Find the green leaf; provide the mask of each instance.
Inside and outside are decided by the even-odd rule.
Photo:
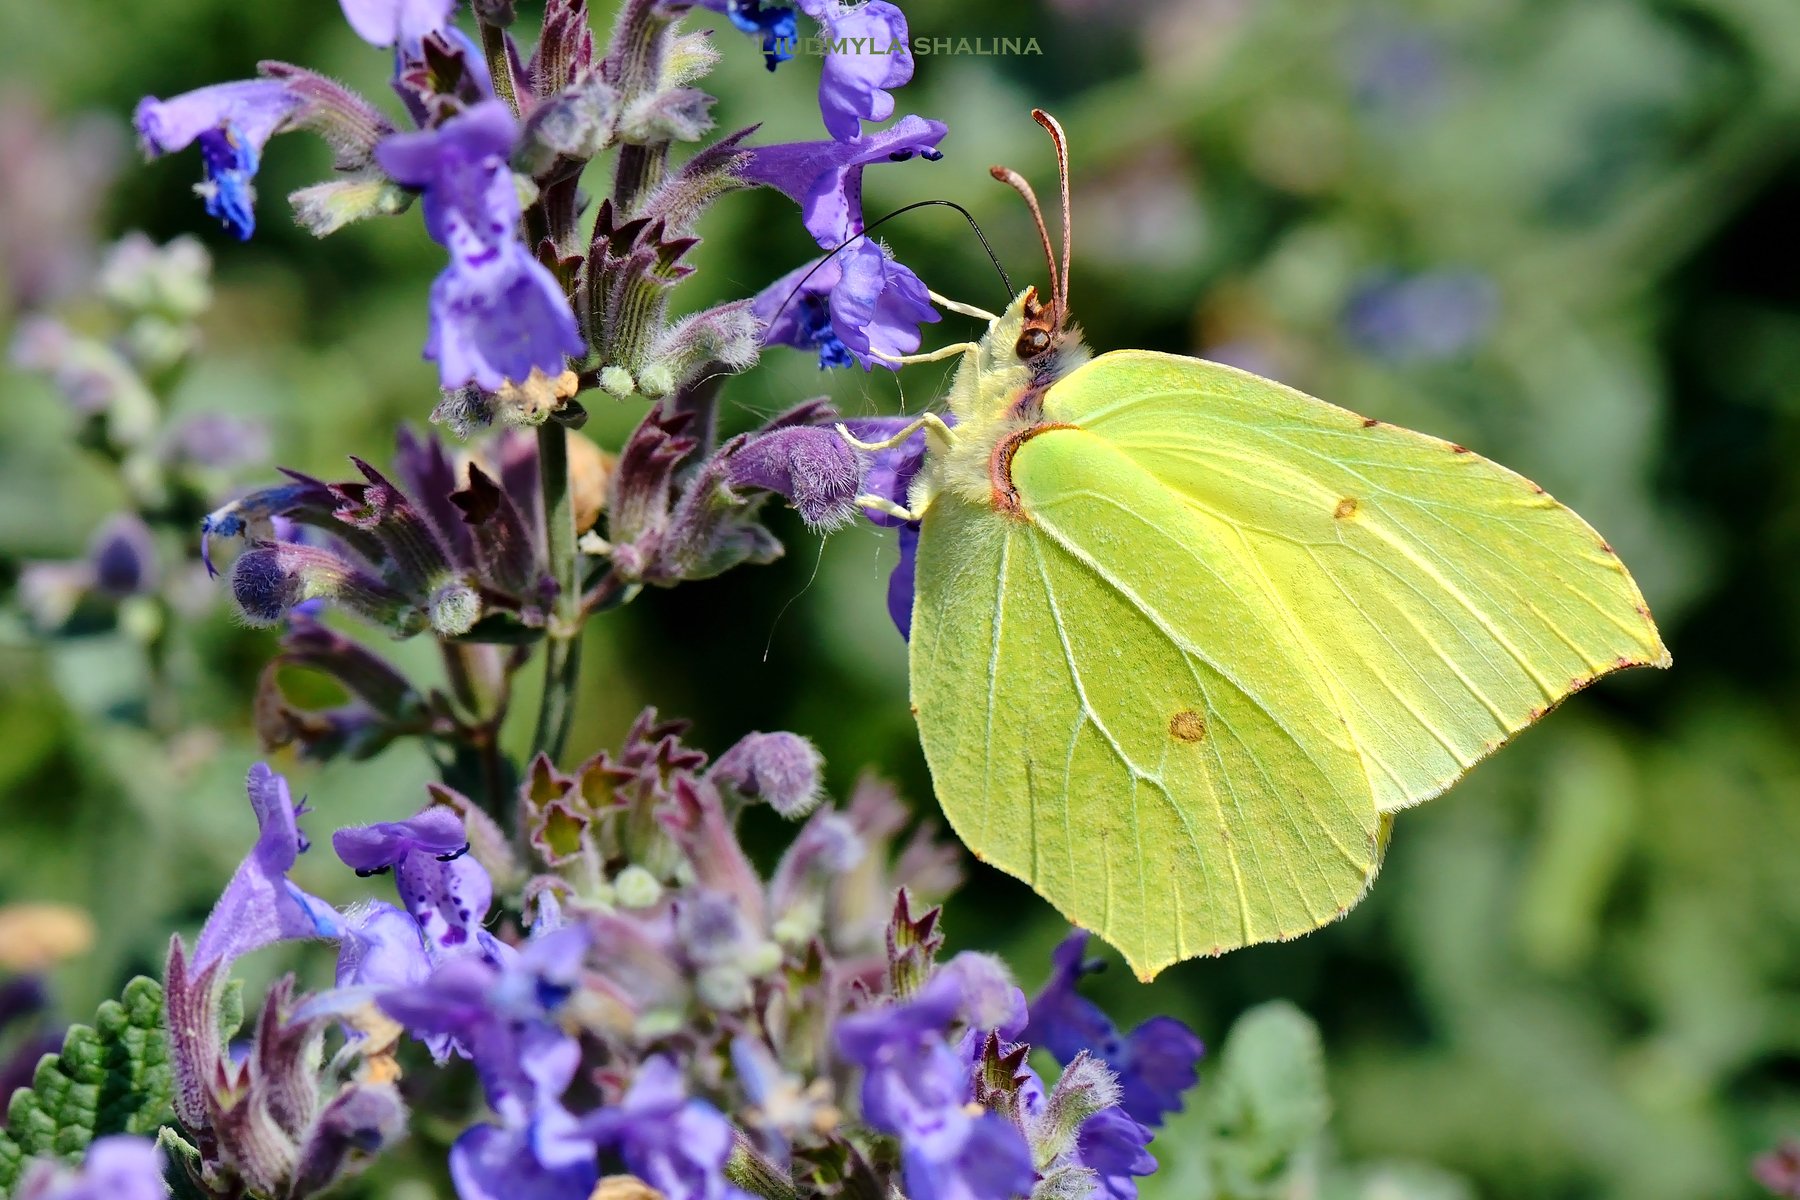
[[[140,976],[127,985],[120,1000],[108,1000],[99,1007],[93,1026],[75,1025],[68,1030],[60,1053],[46,1055],[37,1066],[32,1086],[15,1091],[7,1108],[7,1129],[0,1131],[0,1192],[13,1188],[27,1159],[47,1155],[75,1163],[95,1137],[118,1133],[150,1134],[171,1117],[172,1076],[163,1028],[163,995],[159,983]]]
[[[1314,1022],[1293,1005],[1277,1000],[1247,1012],[1234,1024],[1221,1054],[1212,1104],[1221,1129],[1258,1144],[1270,1160],[1288,1158],[1324,1130],[1330,1111],[1321,1040]]]

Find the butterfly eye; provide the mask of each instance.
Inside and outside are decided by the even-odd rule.
[[[1020,359],[1027,360],[1037,357],[1050,349],[1052,340],[1049,332],[1041,328],[1028,328],[1020,336],[1015,347],[1015,352]]]

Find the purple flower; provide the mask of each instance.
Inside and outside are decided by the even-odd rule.
[[[588,1200],[599,1178],[591,1154],[552,1165],[542,1161],[529,1133],[478,1123],[463,1133],[452,1146],[449,1159],[451,1177],[460,1200]]]
[[[1182,1111],[1181,1094],[1197,1082],[1197,1067],[1204,1045],[1185,1025],[1171,1017],[1154,1017],[1137,1026],[1129,1035],[1122,1035],[1112,1020],[1096,1005],[1077,992],[1078,980],[1094,968],[1082,960],[1089,935],[1077,930],[1054,952],[1052,976],[1030,1006],[1030,1020],[1023,1039],[1066,1065],[1084,1050],[1104,1060],[1118,1075],[1124,1112],[1140,1123],[1153,1127],[1160,1126],[1166,1113]]]
[[[260,626],[273,625],[298,606],[308,602],[329,599],[402,637],[419,632],[427,623],[425,613],[407,597],[359,565],[333,550],[291,542],[260,542],[238,557],[232,572],[232,592],[247,623]]]
[[[841,1018],[835,1030],[840,1053],[865,1071],[860,1097],[863,1119],[874,1128],[900,1138],[907,1193],[914,1200],[1007,1200],[1030,1191],[1036,1178],[1030,1149],[1018,1127],[996,1112],[973,1116],[966,1106],[971,1092],[971,1059],[948,1042],[948,1031],[971,1007],[986,1008],[984,973],[959,971],[941,968],[913,999]]]
[[[425,36],[448,25],[456,0],[339,0],[345,17],[359,37],[378,47],[398,46],[409,51],[420,44]]]
[[[583,926],[568,926],[528,942],[521,951],[485,937],[483,954],[459,956],[442,963],[422,984],[385,991],[377,998],[381,1008],[417,1035],[442,1035],[453,1040],[460,1051],[474,1061],[490,1105],[509,1127],[524,1127],[563,1094],[579,1064],[579,1046],[549,1018],[574,990],[591,936]]]
[[[92,568],[96,590],[109,597],[122,598],[150,591],[155,585],[157,576],[156,547],[151,531],[136,513],[120,513],[109,519],[94,535],[88,550],[88,561]]]
[[[916,351],[921,343],[920,324],[939,321],[925,285],[913,271],[891,258],[883,245],[860,238],[821,264],[817,259],[780,278],[755,297],[752,310],[765,324],[764,343],[818,351],[821,368],[861,364],[866,371],[875,365],[895,367],[890,360]]]
[[[902,525],[897,536],[898,560],[890,576],[887,592],[887,606],[891,618],[904,640],[909,641],[916,586],[916,563],[920,526],[918,522],[907,522]]]
[[[1094,1200],[1136,1200],[1138,1190],[1134,1178],[1155,1173],[1158,1164],[1147,1148],[1152,1137],[1151,1130],[1128,1115],[1122,1107],[1115,1106],[1103,1110],[1083,1122],[1078,1133],[1075,1158],[1079,1164],[1094,1171],[1099,1178]]]
[[[196,189],[206,202],[206,209],[241,239],[249,239],[254,229],[255,176],[263,148],[269,139],[283,128],[302,103],[281,80],[257,79],[212,85],[165,100],[145,96],[135,109],[134,122],[145,154],[151,158],[183,149],[198,140],[205,179]]]
[[[432,969],[421,927],[410,915],[392,905],[379,901],[347,911],[343,916],[335,983],[340,988],[392,988],[423,983]]]
[[[287,880],[286,875],[308,844],[296,825],[304,806],[293,804],[285,779],[260,762],[248,772],[247,791],[259,825],[259,837],[250,854],[243,860],[202,928],[195,946],[191,969],[196,976],[214,963],[223,967],[244,954],[279,941],[306,938],[336,938],[341,926],[336,912],[323,901],[304,892]]]
[[[860,456],[832,429],[808,426],[785,426],[758,434],[729,457],[728,483],[735,489],[761,489],[776,492],[790,500],[808,526],[814,529],[827,530],[849,521],[855,514],[855,500],[863,474]]]
[[[823,761],[817,749],[805,738],[786,732],[747,734],[720,756],[708,773],[708,779],[723,792],[743,799],[767,803],[785,818],[796,819],[808,815],[818,803]]]
[[[831,248],[863,231],[861,192],[863,167],[885,161],[901,161],[917,154],[931,160],[942,156],[935,148],[948,131],[943,123],[908,114],[887,129],[853,139],[787,143],[752,148],[739,173],[750,182],[779,190],[801,205],[805,226],[822,247]]]
[[[553,1021],[553,1013],[573,991],[591,938],[585,927],[567,926],[533,939],[521,952],[490,941],[486,957],[459,956],[439,967],[425,983],[383,993],[377,1000],[384,1011],[429,1043],[452,1044],[473,1061],[487,1099],[502,1124],[477,1126],[465,1132],[451,1150],[451,1172],[463,1200],[518,1197],[527,1200],[585,1200],[597,1179],[594,1141],[560,1101],[580,1066],[580,1044]]]
[[[492,901],[492,883],[485,869],[467,853],[469,846],[461,818],[449,808],[433,805],[410,819],[337,830],[332,839],[338,857],[364,877],[394,869],[401,902],[425,935],[427,948],[434,959],[481,950],[476,935]]]
[[[803,0],[804,9],[822,24],[827,50],[820,84],[819,101],[825,127],[834,139],[847,142],[859,138],[862,120],[878,122],[888,119],[894,111],[894,99],[886,89],[902,86],[912,78],[914,65],[908,42],[908,26],[902,10],[884,0],[849,6],[830,0]]]
[[[388,136],[377,148],[377,159],[394,180],[422,191],[427,233],[450,251],[450,263],[432,286],[432,327],[423,353],[439,365],[442,386],[453,389],[472,382],[492,392],[509,380],[524,381],[535,366],[554,376],[563,369],[566,357],[585,353],[572,310],[555,278],[531,253],[519,237],[520,206],[508,162],[517,134],[517,123],[503,103],[489,100],[476,105],[434,130]]]
[[[751,1200],[746,1194],[727,1183],[723,1171],[735,1139],[729,1122],[706,1101],[686,1098],[679,1069],[665,1057],[646,1059],[619,1105],[594,1114],[585,1120],[588,1132],[602,1148],[617,1151],[628,1170],[668,1200]]]
[[[774,71],[780,63],[793,58],[791,49],[797,40],[798,34],[794,8],[767,4],[759,0],[699,0],[700,6],[726,15],[737,29],[758,38],[768,71]]]
[[[163,1155],[154,1141],[145,1137],[122,1134],[99,1138],[89,1145],[80,1168],[72,1173],[58,1164],[45,1161],[28,1165],[17,1192],[17,1200],[165,1200],[167,1192],[163,1182]]]

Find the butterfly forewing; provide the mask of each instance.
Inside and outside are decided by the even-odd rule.
[[[1592,528],[1529,481],[1453,444],[1357,416],[1259,377],[1197,359],[1122,351],[1098,358],[1053,386],[1045,400],[1045,420],[1072,423],[1152,480],[1217,562],[1276,625],[1290,654],[1309,663],[1360,748],[1377,806],[1391,812],[1438,794],[1482,757],[1571,693],[1609,671],[1635,665],[1667,665],[1669,659],[1639,591],[1617,556]],[[1232,663],[1247,652],[1213,611],[1188,614],[1200,643]],[[1070,484],[1047,474],[1039,502],[1080,508],[1104,501],[1069,497]],[[1020,452],[1024,464],[1040,437]]]

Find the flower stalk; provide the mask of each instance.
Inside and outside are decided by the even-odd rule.
[[[542,698],[531,754],[544,753],[554,761],[562,753],[572,719],[579,664],[579,637],[583,619],[573,506],[568,473],[567,429],[553,420],[540,427],[537,435],[547,554],[557,590],[545,641],[545,670]]]

